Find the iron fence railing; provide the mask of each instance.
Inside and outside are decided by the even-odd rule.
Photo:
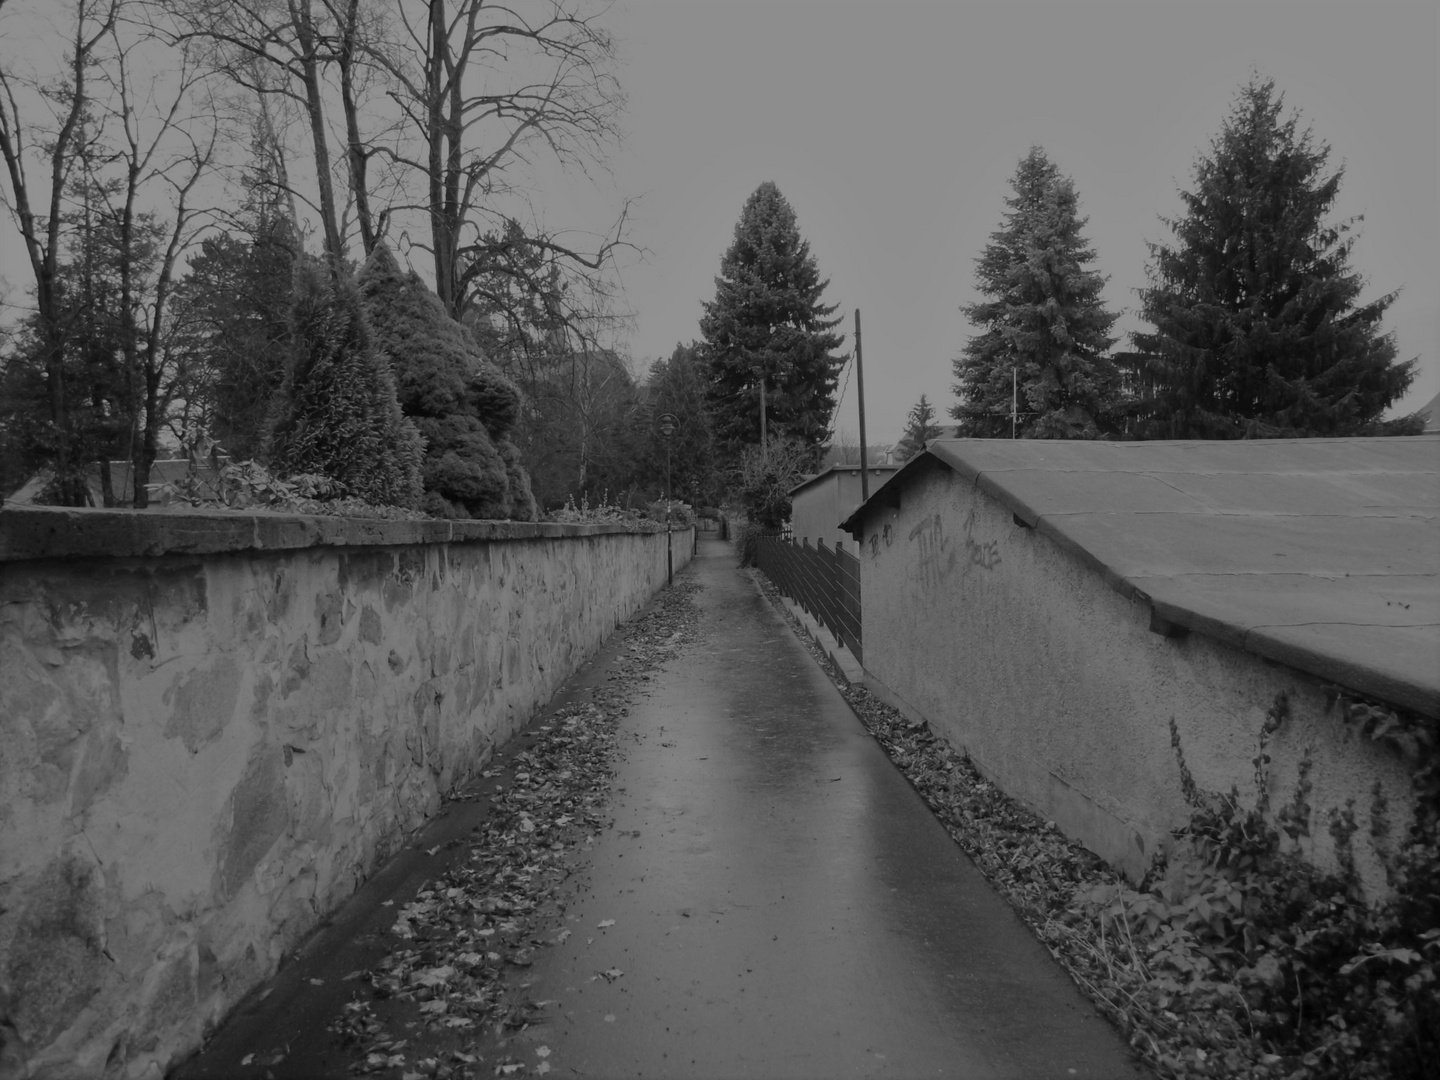
[[[779,536],[761,536],[757,543],[758,566],[782,593],[798,603],[848,648],[858,661],[863,663],[860,576],[859,560],[837,544],[832,550],[820,539],[812,549],[807,538],[799,542]]]

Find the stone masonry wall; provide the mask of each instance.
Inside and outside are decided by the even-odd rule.
[[[432,522],[361,522],[274,516],[25,509],[0,513],[0,1038],[0,1076],[159,1076],[369,874],[559,688],[612,631],[666,582],[666,536],[611,527]],[[692,551],[688,531],[674,538],[677,570]]]

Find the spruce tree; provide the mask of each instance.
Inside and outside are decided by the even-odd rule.
[[[1395,363],[1396,346],[1379,325],[1396,292],[1359,304],[1363,281],[1349,266],[1357,218],[1331,224],[1327,219],[1341,186],[1343,168],[1325,172],[1330,148],[1299,127],[1298,114],[1283,116],[1283,95],[1276,94],[1273,81],[1256,78],[1242,89],[1207,157],[1197,163],[1192,191],[1182,191],[1183,216],[1161,220],[1174,232],[1174,245],[1150,244],[1149,287],[1142,291],[1142,314],[1155,330],[1133,336],[1141,357],[1141,380],[1153,394],[1136,423],[1137,435],[1164,438],[1212,438],[1333,436],[1409,430],[1411,419],[1387,426],[1380,423],[1381,412],[1406,391],[1414,376],[1414,362]]]
[[[953,365],[960,402],[951,410],[964,436],[1007,437],[1012,433],[1012,386],[1018,393],[1016,435],[1029,438],[1096,438],[1108,432],[1120,392],[1119,376],[1106,354],[1115,340],[1109,332],[1117,316],[1106,309],[1100,294],[1106,279],[1089,268],[1096,255],[1080,232],[1088,220],[1079,216],[1076,189],[1037,146],[1021,161],[1013,179],[1004,222],[976,261],[979,292],[988,299],[961,308],[980,333],[970,339]]]
[[[297,263],[291,329],[292,348],[285,375],[274,402],[264,444],[265,455],[272,468],[283,476],[317,473],[338,482],[344,494],[378,505],[418,506],[421,494],[420,464],[424,446],[413,424],[402,415],[389,367],[373,346],[355,287],[345,281],[335,282],[327,271],[311,259]]]
[[[794,210],[773,182],[766,181],[746,201],[730,247],[723,256],[714,300],[705,303],[700,326],[709,367],[709,400],[717,443],[730,450],[761,442],[761,385],[765,390],[768,434],[791,436],[816,450],[826,441],[843,357],[834,355],[845,339],[833,330],[841,320],[832,317],[837,308],[820,300],[829,282],[821,279],[809,245],[800,235]]]
[[[896,461],[905,462],[924,450],[928,442],[938,437],[942,432],[941,426],[935,423],[935,411],[926,394],[922,394],[907,416],[906,430],[894,450]]]

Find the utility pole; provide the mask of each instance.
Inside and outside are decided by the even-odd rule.
[[[854,313],[855,324],[856,374],[861,452],[861,474],[862,502],[868,501],[869,495],[868,464],[868,453],[866,439],[865,405],[863,386],[863,370],[861,328],[861,311],[857,308]]]
[[[1012,440],[1016,438],[1016,432],[1018,405],[1018,369],[1012,366]]]
[[[764,374],[762,369],[760,385],[760,421],[762,461],[768,464],[767,429],[766,400],[766,388]]]

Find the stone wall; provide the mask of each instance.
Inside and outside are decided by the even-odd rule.
[[[464,522],[385,522],[256,515],[26,509],[0,513],[0,1004],[4,1008],[0,1076],[156,1076],[183,1054],[325,914],[339,904],[586,661],[609,633],[666,583],[666,535],[615,527]],[[690,559],[689,530],[675,536],[676,570]]]
[[[896,509],[877,507],[866,517],[861,568],[867,686],[912,715],[922,717],[967,753],[990,780],[1136,879],[1190,814],[1183,791],[1181,760],[1203,792],[1238,793],[1247,807],[1258,799],[1256,760],[1267,711],[1284,694],[1290,716],[1268,741],[1270,806],[1309,827],[1295,844],[1300,854],[1326,869],[1338,865],[1330,825],[1334,815],[1354,814],[1357,867],[1371,892],[1385,888],[1379,850],[1403,840],[1413,804],[1407,764],[1381,745],[1355,735],[1328,704],[1321,680],[1197,633],[1173,639],[1151,631],[1149,606],[1123,597],[1096,571],[1039,531],[1020,526],[1010,511],[957,473],[938,466],[908,480]]]

